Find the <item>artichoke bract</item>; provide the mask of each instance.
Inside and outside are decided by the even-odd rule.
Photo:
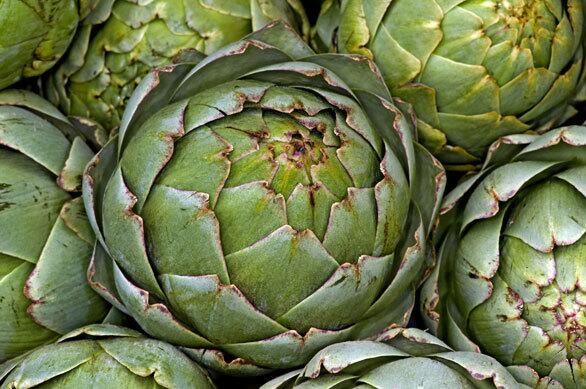
[[[0,362],[8,359],[53,339],[80,326],[102,320],[108,312],[109,305],[89,287],[86,276],[95,238],[86,216],[81,195],[81,177],[85,165],[95,154],[60,113],[45,100],[29,92],[14,90],[0,91]]]
[[[454,351],[443,342],[426,332],[415,328],[395,328],[386,331],[373,340],[348,341],[331,345],[316,354],[303,369],[287,373],[264,384],[260,389],[271,389],[308,388],[319,389],[360,387],[361,388],[418,388],[465,389],[479,388],[520,389],[529,387],[518,383],[506,369],[493,358],[479,353]]]
[[[183,49],[194,49],[209,54],[276,19],[286,20],[307,34],[309,29],[307,18],[299,0],[245,0],[231,1],[197,0],[115,0],[109,2],[109,7],[99,7],[87,18],[77,35],[71,49],[64,62],[45,79],[44,90],[47,98],[69,116],[77,116],[91,119],[108,131],[118,127],[126,102],[141,79],[152,67],[166,65]]]
[[[0,90],[25,77],[32,77],[41,75],[53,66],[64,54],[73,39],[79,20],[84,17],[99,0],[12,0],[0,2]]]
[[[395,106],[374,64],[362,56],[316,55],[288,25],[277,22],[207,57],[188,52],[179,63],[155,70],[146,77],[130,99],[116,142],[112,141],[91,161],[84,175],[84,199],[99,242],[90,270],[92,286],[117,306],[129,313],[149,335],[186,347],[191,356],[213,368],[233,374],[261,374],[273,369],[300,366],[325,345],[344,340],[369,336],[394,323],[405,324],[413,307],[414,291],[430,263],[426,240],[446,179],[440,164],[413,139],[414,123],[408,108]]]
[[[413,104],[418,117],[418,129],[422,143],[451,169],[469,169],[481,163],[491,143],[501,136],[524,133],[530,130],[544,131],[561,125],[577,111],[572,104],[586,99],[584,49],[584,4],[582,0],[451,0],[404,0],[382,1],[350,0],[329,0],[324,3],[314,34],[315,45],[325,50],[364,54],[376,62],[393,94]]]
[[[106,324],[86,326],[65,335],[55,343],[41,347],[25,355],[6,362],[0,366],[0,388],[59,388],[74,389],[90,387],[100,389],[123,388],[166,388],[181,389],[186,388],[211,389],[215,387],[206,372],[199,366],[175,347],[162,341],[146,338],[142,334],[127,328]]]
[[[503,138],[492,146],[486,165],[481,172],[461,184],[446,197],[443,208],[445,226],[439,254],[440,263],[422,290],[423,311],[431,328],[456,349],[482,351],[494,357],[533,384],[555,380],[568,388],[580,388],[586,386],[585,353],[586,322],[586,127],[572,126],[551,131],[543,135],[514,135]]]

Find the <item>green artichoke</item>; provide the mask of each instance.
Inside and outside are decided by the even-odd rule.
[[[291,372],[276,378],[262,386],[261,389],[275,389],[304,388],[321,389],[358,387],[362,388],[399,389],[419,388],[424,389],[448,389],[459,388],[463,389],[484,388],[515,389],[530,388],[518,383],[508,371],[494,359],[485,355],[472,352],[460,352],[454,351],[438,339],[424,331],[413,328],[395,328],[386,331],[374,340],[351,341],[330,345],[316,354],[303,369]]]
[[[80,326],[101,320],[108,313],[109,305],[88,286],[86,274],[95,238],[86,216],[81,196],[81,178],[85,164],[92,158],[93,152],[59,112],[45,100],[29,92],[13,90],[0,91],[0,361],[6,360],[49,341]]]
[[[70,51],[64,62],[47,77],[44,89],[46,97],[68,115],[88,118],[102,126],[107,131],[117,128],[127,101],[139,82],[152,67],[166,65],[183,49],[193,48],[205,54],[209,54],[276,19],[285,19],[307,34],[309,29],[307,19],[299,0],[240,0],[234,1],[212,0],[110,0],[110,8],[103,7],[95,11],[80,30]]]
[[[23,77],[32,77],[41,75],[53,66],[63,55],[73,39],[78,24],[81,18],[85,17],[100,0],[6,0],[0,2],[0,90],[18,81]]]
[[[274,369],[300,366],[326,344],[369,336],[394,323],[406,324],[414,303],[414,292],[430,262],[426,239],[444,187],[445,174],[440,164],[413,139],[414,122],[406,107],[395,107],[375,65],[362,56],[316,55],[290,27],[278,21],[204,59],[196,55],[150,73],[138,87],[128,104],[116,143],[112,140],[89,165],[84,176],[84,196],[88,214],[100,242],[90,269],[90,282],[102,295],[132,316],[149,335],[185,347],[191,356],[204,364],[232,374],[262,374]]]
[[[423,311],[431,328],[456,349],[485,352],[511,368],[516,375],[536,386],[542,376],[541,384],[555,379],[567,389],[586,388],[586,127],[572,126],[551,131],[543,135],[514,135],[506,137],[493,144],[486,164],[481,172],[464,182],[446,197],[443,209],[443,237],[439,254],[440,263],[422,291]]]
[[[378,1],[356,0],[329,0],[324,3],[314,34],[314,44],[322,49],[366,55],[377,63],[393,94],[413,104],[418,117],[418,129],[422,143],[451,169],[469,169],[483,160],[489,145],[501,136],[526,132],[530,130],[542,131],[559,126],[577,111],[571,104],[586,99],[584,48],[584,0],[392,0]]]
[[[215,387],[204,370],[173,346],[158,340],[145,338],[138,332],[122,327],[110,325],[90,325],[63,336],[58,342],[44,346],[30,353],[0,365],[0,388],[52,388],[67,389],[90,388],[101,389],[124,388],[141,389],[162,388],[185,389],[183,388],[211,389]]]

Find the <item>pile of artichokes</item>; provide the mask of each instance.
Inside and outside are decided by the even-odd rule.
[[[580,389],[586,384],[586,0],[61,0],[0,0],[0,388],[352,388],[421,388]]]

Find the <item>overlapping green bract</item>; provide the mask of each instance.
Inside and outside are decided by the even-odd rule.
[[[0,2],[0,90],[25,77],[34,77],[42,74],[52,67],[66,51],[74,36],[78,23],[102,0],[9,0]]]
[[[465,181],[446,197],[443,210],[445,227],[439,255],[440,263],[423,289],[423,311],[431,327],[455,349],[483,351],[508,366],[520,378],[532,385],[553,386],[561,384],[568,389],[586,387],[586,377],[586,127],[572,126],[551,131],[543,135],[514,135],[502,138],[492,146],[487,163],[480,173]]]
[[[576,112],[572,103],[586,98],[584,48],[584,4],[582,0],[450,0],[404,0],[382,1],[352,0],[329,0],[324,3],[314,34],[314,42],[320,49],[362,54],[372,58],[378,65],[393,94],[413,104],[418,117],[418,129],[422,143],[444,163],[458,169],[467,169],[483,160],[489,145],[501,136],[536,130],[541,131],[559,126]]]
[[[508,371],[493,358],[473,352],[457,352],[433,336],[419,329],[394,328],[386,331],[373,340],[351,341],[336,344],[326,347],[315,355],[302,370],[297,370],[276,378],[262,386],[261,389],[313,388],[317,389],[361,387],[368,388],[431,388],[446,389],[459,388],[464,389],[481,388],[520,389],[528,387],[518,383]]]
[[[93,157],[93,152],[75,132],[64,116],[46,101],[28,91],[6,90],[0,93],[0,361],[16,356],[82,325],[99,321],[107,314],[109,307],[88,285],[86,274],[95,238],[87,219],[81,197],[81,177],[85,164]]]
[[[99,389],[124,388],[142,389],[159,388],[183,388],[214,389],[214,385],[204,370],[173,346],[158,340],[150,339],[133,330],[108,324],[85,326],[65,335],[55,343],[41,347],[28,354],[19,357],[0,365],[0,389],[41,387],[46,388],[75,389],[89,387]]]
[[[241,0],[229,1],[207,0],[113,0],[106,6],[96,9],[82,26],[66,59],[45,81],[46,97],[68,115],[88,118],[102,126],[105,130],[109,131],[118,127],[126,102],[142,78],[152,67],[166,65],[182,50],[188,48],[209,54],[276,19],[284,19],[306,33],[308,29],[307,19],[299,0]]]
[[[117,144],[113,140],[96,157],[83,176],[87,210],[100,242],[90,270],[92,286],[128,314],[150,335],[185,347],[191,356],[213,368],[232,374],[259,374],[303,364],[322,347],[335,342],[369,336],[392,324],[406,324],[414,302],[414,292],[429,264],[426,240],[444,184],[444,171],[425,149],[414,142],[411,114],[395,106],[373,63],[363,57],[339,55],[316,55],[287,24],[275,23],[205,58],[189,52],[176,64],[151,72],[134,92],[124,115]]]

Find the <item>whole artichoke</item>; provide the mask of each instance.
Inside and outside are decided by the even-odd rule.
[[[460,352],[454,351],[438,339],[424,331],[413,328],[395,328],[386,331],[374,340],[351,341],[330,345],[316,354],[303,369],[291,372],[276,378],[262,386],[261,389],[275,389],[304,388],[321,389],[358,387],[365,388],[390,388],[451,389],[455,388],[466,389],[479,388],[520,389],[528,387],[518,383],[508,371],[493,358],[473,352]]]
[[[133,94],[124,116],[117,145],[111,141],[88,166],[84,180],[85,203],[100,243],[90,270],[93,287],[134,318],[149,335],[187,348],[191,356],[211,367],[235,374],[261,374],[273,369],[299,366],[327,344],[373,335],[393,323],[406,324],[414,302],[414,292],[429,264],[426,240],[444,184],[444,170],[425,149],[414,142],[412,116],[394,105],[374,65],[362,56],[317,55],[284,23],[275,23],[203,59],[196,55],[150,73]]]
[[[95,238],[86,216],[80,195],[82,174],[85,164],[93,157],[93,152],[75,132],[64,116],[46,101],[28,91],[6,90],[0,93],[0,362],[38,346],[80,326],[101,320],[108,313],[109,305],[88,287],[86,274]]]
[[[184,388],[211,389],[215,387],[204,370],[173,346],[157,340],[145,338],[138,332],[122,327],[110,325],[90,325],[74,331],[64,336],[55,343],[45,346],[0,365],[0,388],[4,389],[37,387],[67,389],[92,388],[101,389],[124,388],[140,389],[163,388],[183,389]]]
[[[233,1],[211,0],[111,0],[109,8],[103,7],[95,11],[78,33],[72,48],[65,60],[47,79],[44,88],[47,98],[69,116],[77,116],[91,119],[108,131],[117,128],[127,101],[141,79],[152,67],[166,65],[183,49],[191,48],[209,54],[276,19],[284,19],[306,33],[309,29],[307,19],[299,0],[243,0]]]
[[[87,15],[90,11],[101,0],[8,0],[0,2],[0,90],[25,77],[32,77],[40,75],[52,67],[63,55],[73,39],[79,20]]]
[[[440,263],[422,291],[424,313],[428,319],[428,325],[457,350],[480,350],[494,357],[534,384],[541,376],[561,382],[566,389],[586,388],[586,127],[574,126],[554,130],[540,136],[528,135],[515,135],[503,138],[492,146],[486,165],[480,173],[464,182],[446,197],[443,210],[444,236],[439,255]]]
[[[490,144],[501,136],[534,130],[541,131],[559,126],[576,112],[572,102],[586,99],[584,49],[584,0],[449,0],[392,0],[378,1],[356,0],[329,0],[324,2],[314,35],[315,44],[322,49],[367,55],[376,62],[393,94],[413,104],[418,117],[418,129],[422,143],[452,169],[468,169],[482,161]]]

